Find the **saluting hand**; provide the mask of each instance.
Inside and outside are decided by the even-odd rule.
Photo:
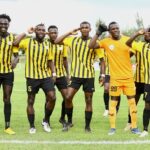
[[[145,33],[145,29],[140,29],[138,32],[138,34],[143,35]]]
[[[30,34],[34,33],[36,28],[32,27],[31,27],[27,30],[29,34]]]
[[[77,29],[72,29],[74,30],[70,31],[70,35],[77,35],[78,34],[77,30],[78,31],[82,28],[75,28]]]

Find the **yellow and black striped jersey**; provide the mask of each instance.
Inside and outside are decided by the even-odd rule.
[[[51,71],[48,67],[48,60],[52,60],[53,58],[51,50],[49,48],[49,44],[47,40],[45,40],[42,42],[41,43],[36,40],[37,39],[32,38],[29,38],[22,40],[19,45],[19,48],[21,48],[25,50],[26,55],[26,59],[25,74],[26,78],[41,79],[46,78],[51,76]]]
[[[135,78],[136,83],[137,82],[144,83],[144,67],[142,53],[141,53],[137,51],[135,53],[136,61],[136,65]]]
[[[84,40],[80,37],[69,37],[65,39],[64,39],[63,43],[68,46],[70,47],[71,51],[71,69],[70,73],[72,77],[83,78],[93,78],[95,76],[93,64],[95,59],[96,55],[100,58],[105,57],[100,49],[94,49],[96,50],[90,49],[88,47],[89,43],[91,39],[90,37],[88,40]]]
[[[63,61],[64,57],[67,57],[67,47],[63,45],[55,44],[51,43],[48,39],[49,45],[49,47],[53,54],[53,59],[56,71],[56,76],[59,77],[66,76],[66,71],[64,67]]]
[[[12,72],[11,66],[11,62],[12,54],[14,53],[18,53],[18,50],[17,49],[13,49],[13,44],[15,37],[11,32],[7,37],[3,38],[4,37],[0,37],[0,73],[7,73]]]
[[[144,79],[145,83],[144,81],[145,84],[150,84],[150,43],[142,42],[133,42],[132,47],[133,49],[138,51],[141,52],[141,56],[143,57],[144,71]]]

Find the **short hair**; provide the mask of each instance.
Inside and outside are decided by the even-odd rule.
[[[46,26],[42,23],[39,24],[34,27],[42,26]]]
[[[7,19],[10,23],[11,21],[11,19],[8,15],[4,14],[0,14],[0,18],[2,18]]]
[[[55,25],[50,25],[48,28],[48,32],[49,30],[49,29],[54,28],[58,30],[58,27]]]
[[[108,28],[109,29],[111,28],[109,27],[113,24],[119,24],[117,22],[113,21],[109,23]]]
[[[89,24],[90,27],[91,25],[88,21],[84,21],[80,23],[80,27],[82,24]]]

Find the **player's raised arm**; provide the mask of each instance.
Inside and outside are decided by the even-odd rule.
[[[76,28],[66,33],[59,37],[54,41],[56,45],[57,44],[62,44],[64,39],[69,36],[72,35],[74,35],[78,30],[79,32],[80,28]]]
[[[146,30],[142,29],[132,35],[128,41],[125,43],[130,47],[132,47],[132,44],[135,39],[139,36],[144,34],[146,32],[144,31]]]
[[[109,30],[107,29],[106,25],[102,24],[100,24],[97,29],[96,32],[96,33],[92,39],[91,40],[88,46],[89,46],[90,49],[95,48],[93,49],[100,48],[98,43],[96,42],[99,36],[101,36],[102,33]]]
[[[13,43],[14,46],[18,46],[21,40],[25,38],[27,35],[28,34],[30,34],[34,33],[36,28],[35,27],[31,27],[26,31],[28,32],[24,32],[16,36],[15,41]]]

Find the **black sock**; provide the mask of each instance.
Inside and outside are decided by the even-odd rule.
[[[11,103],[6,104],[5,102],[4,105],[4,109],[5,123],[5,129],[9,128],[10,127],[10,123],[11,109]]]
[[[72,123],[72,117],[73,111],[73,107],[71,108],[65,108],[65,112],[66,112],[68,118],[68,122],[71,123]]]
[[[46,108],[45,112],[45,116],[44,121],[48,123],[50,122],[50,117],[53,111],[54,110],[50,110]]]
[[[65,100],[63,100],[62,103],[61,115],[61,119],[64,120],[65,120]]]
[[[46,107],[47,103],[45,101],[44,110],[45,114],[46,112]]]
[[[35,117],[35,115],[33,114],[28,114],[28,120],[30,124],[31,129],[33,127],[35,127],[34,123]]]
[[[120,101],[121,99],[119,95],[118,102],[116,108],[116,112],[120,111],[119,110],[120,105]]]
[[[129,112],[128,117],[128,123],[131,123],[131,117]]]
[[[109,93],[104,93],[103,96],[105,105],[105,109],[108,110],[109,106]]]
[[[144,109],[143,114],[143,126],[145,131],[148,131],[148,128],[150,116],[150,110]]]
[[[86,123],[85,127],[90,127],[90,123],[92,118],[92,112],[88,111],[85,111],[85,125]]]

